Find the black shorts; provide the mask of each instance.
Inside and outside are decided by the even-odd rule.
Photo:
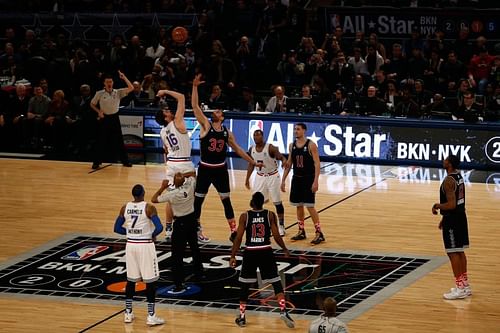
[[[245,249],[243,256],[243,261],[240,274],[239,281],[245,283],[253,283],[257,282],[257,268],[259,268],[261,279],[263,284],[268,284],[280,281],[277,269],[277,265],[274,257],[272,247],[267,249],[257,249],[255,250]]]
[[[196,185],[195,189],[195,193],[199,195],[206,195],[211,184],[213,184],[219,194],[229,194],[230,192],[229,177],[228,170],[226,165],[219,167],[209,167],[199,164]]]
[[[447,253],[462,252],[469,247],[468,227],[467,218],[465,213],[461,214],[449,215],[444,215],[442,221],[442,233],[444,245],[445,249]]]
[[[305,176],[301,177],[293,176],[292,179],[290,193],[290,204],[293,206],[297,206],[314,207],[315,203],[315,193],[312,192],[311,188],[314,181],[314,175],[310,176]]]

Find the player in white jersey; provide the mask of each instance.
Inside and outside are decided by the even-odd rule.
[[[287,159],[279,152],[278,148],[265,142],[262,129],[254,130],[253,137],[255,145],[250,147],[249,154],[255,162],[262,163],[263,167],[258,167],[252,189],[253,193],[259,192],[263,193],[266,201],[270,199],[275,206],[279,222],[278,224],[280,236],[285,236],[284,209],[281,198],[281,192],[280,188],[281,182],[281,178],[278,169],[278,160],[282,161],[283,168],[287,163]],[[255,165],[249,164],[247,170],[245,185],[250,190],[250,177],[255,169]]]
[[[309,333],[348,333],[348,329],[346,325],[341,321],[339,319],[335,318],[337,305],[336,301],[332,297],[328,297],[324,300],[323,305],[324,313],[318,318],[312,321],[309,327]]]
[[[128,203],[122,207],[114,225],[114,232],[127,236],[126,252],[125,256],[126,260],[127,279],[126,292],[126,299],[125,303],[126,307],[124,319],[125,323],[131,323],[134,319],[134,315],[132,311],[132,303],[135,292],[135,283],[142,280],[146,285],[146,290],[148,305],[148,315],[146,323],[151,326],[164,324],[164,320],[155,314],[155,306],[156,282],[159,278],[159,269],[154,241],[156,236],[162,232],[163,228],[155,207],[145,202],[144,197],[145,192],[142,185],[138,184],[133,187],[132,192],[134,201]]]
[[[185,109],[185,98],[183,94],[169,90],[159,90],[157,96],[161,98],[167,95],[171,96],[177,100],[177,109],[174,113],[165,102],[162,109],[157,112],[156,117],[157,123],[164,127],[161,130],[160,134],[164,147],[167,152],[167,157],[166,168],[167,166],[166,178],[172,186],[173,184],[174,175],[179,172],[183,174],[196,171],[191,160],[191,143],[184,119]],[[170,203],[166,202],[166,241],[170,243],[172,235],[173,227],[172,228],[173,215]]]

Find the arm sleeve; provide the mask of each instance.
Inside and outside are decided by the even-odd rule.
[[[155,227],[155,229],[153,232],[153,237],[157,236],[159,234],[163,231],[163,227],[159,218],[157,215],[155,215],[151,217],[151,219]]]
[[[125,223],[125,218],[122,216],[118,216],[115,222],[114,228],[114,232],[122,235],[126,235],[126,230],[123,226],[124,221]]]

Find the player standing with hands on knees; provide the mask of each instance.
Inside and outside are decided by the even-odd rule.
[[[472,295],[472,291],[468,281],[467,270],[467,259],[464,250],[469,247],[468,226],[467,218],[465,210],[465,186],[463,177],[457,169],[460,163],[460,159],[454,155],[449,155],[443,162],[443,168],[446,170],[447,174],[440,187],[440,203],[435,203],[432,207],[432,212],[435,216],[439,213],[443,216],[438,226],[442,231],[442,235],[445,249],[449,258],[455,278],[456,288],[451,288],[450,292],[443,294],[443,297],[448,300],[461,299]]]
[[[160,130],[160,136],[167,153],[167,160],[166,164],[167,168],[166,178],[171,186],[174,184],[174,175],[179,172],[182,174],[195,172],[194,166],[191,160],[191,143],[184,119],[185,109],[185,96],[177,91],[165,90],[158,90],[157,97],[161,98],[168,95],[176,99],[177,103],[177,107],[175,112],[170,109],[167,103],[163,104],[161,109],[157,113],[155,118],[158,124],[164,127]],[[169,202],[166,202],[166,239],[167,243],[171,242],[173,227],[172,229],[173,216],[172,209]]]
[[[246,326],[246,321],[245,312],[248,299],[250,284],[257,282],[257,275],[256,270],[259,268],[263,284],[272,284],[274,291],[279,303],[280,311],[280,317],[290,329],[295,325],[293,320],[286,310],[286,302],[284,293],[270,241],[271,234],[279,246],[283,249],[286,257],[290,255],[289,251],[286,247],[279,233],[275,213],[263,208],[264,200],[264,194],[257,192],[252,195],[250,203],[251,209],[240,215],[238,228],[236,236],[234,240],[229,264],[234,268],[236,267],[236,254],[240,248],[243,237],[246,233],[245,247],[239,280],[242,284],[240,296],[240,312],[235,321],[237,325],[241,327]]]
[[[132,188],[133,201],[128,203],[122,207],[114,225],[114,231],[119,234],[127,236],[127,241],[125,253],[127,276],[125,310],[124,323],[131,323],[134,319],[134,315],[132,311],[132,304],[135,291],[135,283],[142,280],[146,285],[147,304],[148,310],[147,325],[151,326],[164,324],[164,320],[155,314],[156,282],[159,278],[159,270],[157,256],[154,241],[156,236],[162,232],[163,228],[155,207],[144,201],[145,191],[143,185],[137,184]]]
[[[204,115],[199,105],[198,92],[198,86],[204,83],[201,79],[201,74],[197,74],[193,80],[192,95],[192,107],[196,118],[201,127],[200,132],[200,156],[195,193],[195,200],[194,205],[196,217],[199,223],[201,214],[201,209],[206,195],[211,184],[213,184],[217,191],[224,207],[224,212],[231,232],[229,240],[233,241],[236,234],[236,222],[234,216],[234,212],[230,198],[230,189],[228,169],[226,162],[228,145],[242,158],[252,165],[259,167],[263,165],[254,161],[237,143],[232,132],[223,125],[224,117],[223,111],[219,109],[214,110],[211,115],[211,121]],[[198,235],[199,242],[209,242],[209,239],[203,235],[200,224],[199,224]]]

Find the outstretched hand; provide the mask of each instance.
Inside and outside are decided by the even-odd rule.
[[[202,74],[197,74],[193,80],[193,86],[197,86],[196,87],[206,82],[204,81],[202,81]]]
[[[125,74],[119,70],[118,69],[119,77],[121,80],[125,80],[126,78]]]

